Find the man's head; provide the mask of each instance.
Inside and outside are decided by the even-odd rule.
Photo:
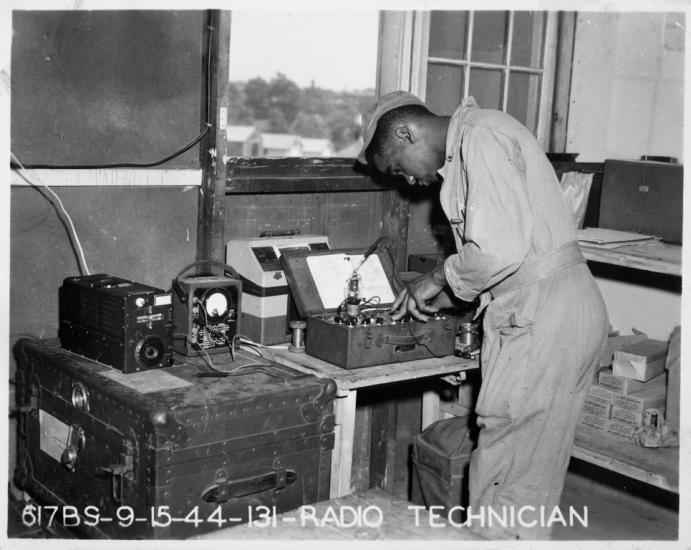
[[[381,97],[365,116],[363,124],[363,148],[359,157],[360,163],[372,165],[381,172],[394,175],[402,175],[411,185],[415,184],[428,185],[438,179],[437,171],[444,164],[446,129],[446,125],[441,118],[430,112],[419,98],[406,92],[392,92]]]

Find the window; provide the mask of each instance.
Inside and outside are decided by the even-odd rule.
[[[481,107],[499,109],[514,116],[536,135],[543,145],[547,144],[553,90],[556,32],[556,14],[552,12],[498,11],[433,11],[416,13],[414,26],[416,35],[413,43],[418,52],[413,64],[417,69],[411,82],[412,91],[423,97],[436,114],[450,115],[465,96],[474,96]]]
[[[231,18],[229,75],[228,146],[231,156],[296,157],[356,157],[361,147],[360,132],[362,114],[375,99],[379,15],[377,11],[338,12],[232,11]]]

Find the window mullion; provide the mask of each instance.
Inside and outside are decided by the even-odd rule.
[[[507,41],[505,64],[507,68],[504,69],[504,76],[502,100],[502,111],[506,112],[508,104],[508,95],[509,87],[510,69],[512,50],[514,18],[514,12],[509,10],[509,21],[506,39]]]
[[[464,88],[462,98],[468,97],[469,93],[470,70],[472,59],[472,50],[474,27],[474,11],[469,11],[468,28],[467,36],[466,57],[468,62],[464,69]]]

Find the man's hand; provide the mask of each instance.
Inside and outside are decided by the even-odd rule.
[[[390,310],[394,320],[398,320],[408,313],[417,320],[426,321],[430,318],[427,314],[434,313],[440,309],[452,306],[452,300],[447,288],[443,263],[433,270],[410,283],[397,297]]]

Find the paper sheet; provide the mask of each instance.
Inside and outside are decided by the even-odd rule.
[[[585,228],[577,231],[577,240],[585,244],[596,245],[605,248],[615,248],[627,245],[653,243],[658,242],[658,239],[650,235],[600,228]]]
[[[345,298],[348,279],[363,259],[364,255],[349,255],[341,253],[310,256],[306,260],[316,286],[324,309],[333,309],[338,307]],[[379,303],[390,303],[394,301],[394,294],[378,255],[372,253],[357,271],[361,277],[361,297],[367,300],[375,297],[379,297]]]

